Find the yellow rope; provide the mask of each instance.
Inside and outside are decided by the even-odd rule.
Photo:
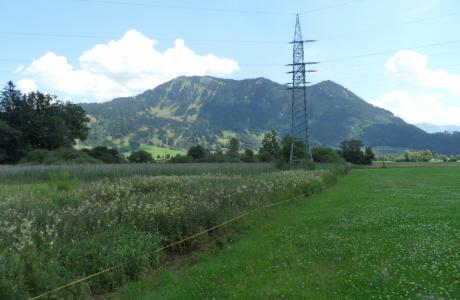
[[[283,204],[309,195],[310,194],[305,194],[298,196],[277,202],[261,206],[249,211],[243,213],[212,227],[195,234],[182,239],[162,247],[155,250],[155,252],[160,252],[164,250],[192,239],[196,237],[226,225],[227,224],[235,221],[256,211],[259,210]],[[101,271],[85,277],[76,280],[64,285],[48,291],[36,296],[29,299],[31,300],[38,299],[50,294],[74,285],[81,282],[85,281],[93,277],[109,272],[122,266],[127,263],[123,263],[118,265],[105,269]]]

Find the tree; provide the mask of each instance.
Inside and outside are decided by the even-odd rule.
[[[0,94],[0,118],[4,123],[1,127],[6,131],[6,125],[20,134],[13,134],[20,139],[15,141],[18,146],[14,153],[11,152],[12,146],[7,149],[2,145],[0,149],[1,153],[10,153],[7,161],[17,161],[28,151],[36,149],[41,149],[54,150],[63,147],[71,147],[75,144],[76,140],[85,140],[89,131],[87,124],[89,120],[84,110],[79,106],[68,102],[64,103],[60,101],[54,96],[38,92],[34,92],[27,94],[23,94],[17,89],[12,82],[9,82]]]
[[[288,162],[290,159],[292,140],[292,136],[288,135],[286,135],[283,139],[281,143],[281,151],[282,157],[284,161]],[[306,144],[303,142],[298,140],[294,142],[294,146],[293,153],[294,151],[294,156],[298,158],[303,158],[307,159],[307,153]]]
[[[360,164],[363,162],[364,154],[361,149],[363,145],[362,141],[353,139],[351,140],[342,141],[339,146],[339,153],[345,160],[354,164]]]
[[[347,161],[354,164],[372,164],[372,160],[376,158],[373,152],[371,147],[366,147],[364,153],[362,150],[363,144],[361,140],[351,139],[353,140],[348,140],[340,142],[338,153]]]
[[[242,160],[243,162],[252,163],[250,162],[255,162],[255,156],[253,150],[249,149],[246,149],[244,155],[242,156]]]
[[[14,163],[18,161],[25,153],[25,149],[21,146],[22,133],[19,131],[12,128],[4,121],[0,120],[0,164],[7,163]]]
[[[239,153],[240,147],[240,143],[238,139],[236,138],[231,138],[229,143],[229,147],[227,153],[228,156],[233,157],[237,157]]]
[[[139,151],[132,152],[128,158],[127,158],[129,162],[134,163],[151,163],[155,161],[150,153],[147,152],[143,150],[139,150]]]
[[[259,150],[259,156],[262,161],[264,161],[268,162],[273,160],[274,159],[279,158],[280,154],[280,146],[278,142],[277,132],[273,129],[271,133],[266,133],[262,141],[262,146]]]
[[[122,163],[126,161],[125,160],[119,153],[116,149],[111,149],[104,146],[99,146],[91,149],[83,149],[83,151],[87,153],[94,158],[101,161],[105,163],[112,164]]]
[[[205,148],[200,145],[196,145],[189,148],[187,154],[188,156],[193,158],[194,159],[202,159],[206,157],[207,156],[207,152]]]
[[[339,163],[344,162],[344,160],[334,149],[326,147],[316,147],[312,149],[312,154],[314,162],[323,163]]]
[[[365,150],[363,160],[363,164],[371,165],[373,160],[375,159],[375,155],[371,147],[366,147]]]

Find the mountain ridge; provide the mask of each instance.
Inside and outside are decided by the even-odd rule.
[[[135,146],[141,144],[165,147],[185,148],[198,143],[211,148],[225,148],[228,137],[237,136],[245,147],[256,149],[260,144],[263,134],[274,129],[283,135],[289,132],[290,118],[290,92],[282,85],[262,77],[242,80],[224,79],[207,76],[182,76],[133,97],[118,98],[101,104],[93,103],[81,105],[91,117],[90,125],[92,130],[87,143],[91,145],[100,144],[119,147]],[[448,154],[460,154],[460,135],[430,134],[415,126],[407,123],[389,111],[372,105],[337,83],[330,81],[324,81],[307,88],[310,117],[310,134],[315,143],[336,147],[343,139],[360,138],[369,146],[385,146],[414,149],[425,149]]]

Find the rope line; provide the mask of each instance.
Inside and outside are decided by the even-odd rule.
[[[181,244],[187,241],[226,225],[244,217],[257,211],[260,210],[280,205],[310,195],[310,193],[306,193],[301,195],[284,200],[269,204],[260,206],[253,209],[240,214],[219,224],[187,237],[180,240],[159,248],[154,251],[156,253],[172,247],[176,245]],[[80,278],[69,283],[45,292],[39,295],[30,298],[30,300],[35,300],[43,297],[66,288],[87,280],[92,278],[119,268],[127,263],[121,263],[123,264],[116,265],[93,274]]]

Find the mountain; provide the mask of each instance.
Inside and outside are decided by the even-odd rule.
[[[460,132],[460,126],[452,125],[439,125],[428,123],[417,123],[413,125],[415,125],[425,131],[429,133],[437,133],[446,132],[451,133],[456,132]]]
[[[264,78],[238,80],[222,79],[206,76],[202,77],[194,76],[177,78],[134,97],[119,98],[105,103],[81,104],[91,117],[91,132],[87,141],[88,145],[102,145],[124,147],[135,146],[139,144],[163,147],[185,148],[198,143],[211,148],[226,147],[229,137],[238,137],[244,147],[257,148],[264,134],[275,128],[282,136],[290,131],[290,92],[283,86]],[[325,81],[307,88],[310,112],[310,133],[313,140],[317,143],[336,147],[343,139],[357,138],[363,140],[365,144],[372,146],[388,146],[397,148],[426,149],[447,154],[460,154],[460,134],[430,134],[413,125],[408,124],[388,111],[374,106],[365,101],[345,88],[331,81]]]

